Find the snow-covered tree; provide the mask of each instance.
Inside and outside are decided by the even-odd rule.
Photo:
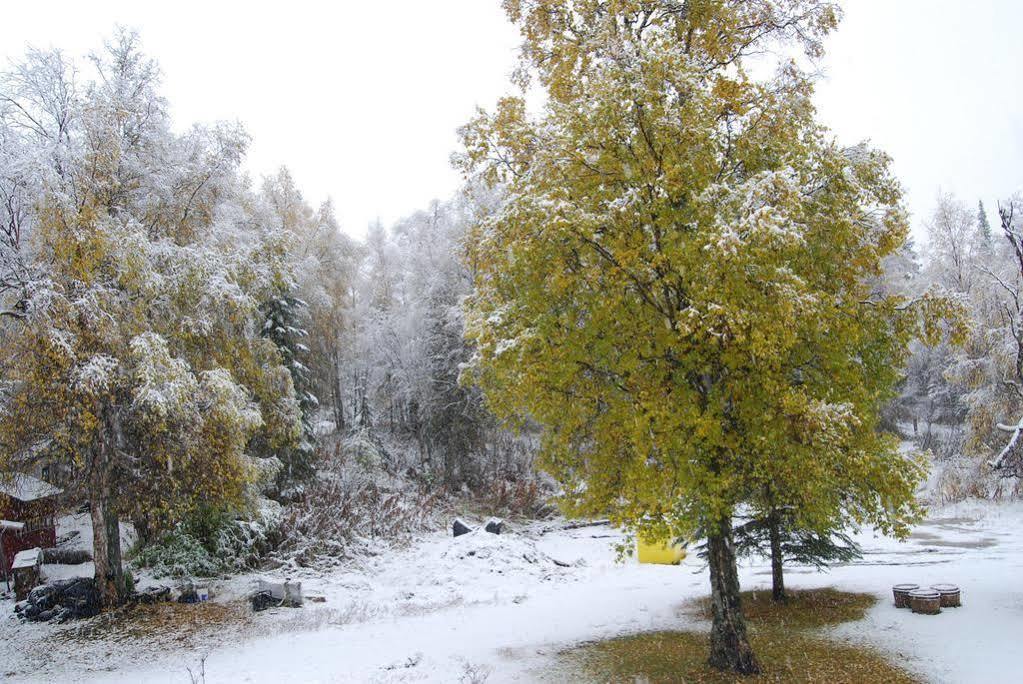
[[[339,346],[345,333],[345,309],[354,274],[354,246],[341,232],[329,201],[316,212],[304,199],[287,169],[282,169],[264,181],[260,196],[267,222],[279,232],[292,275],[262,307],[265,318],[263,333],[277,345],[294,384],[302,416],[302,434],[297,446],[284,450],[271,450],[264,443],[252,446],[266,456],[276,456],[282,463],[278,494],[287,498],[297,493],[315,470],[316,425],[322,405],[319,395],[323,394],[338,426],[343,427],[341,404],[340,355]]]
[[[985,207],[983,201],[979,199],[978,204],[977,224],[979,235],[982,244],[986,247],[990,245],[992,238],[992,231]]]
[[[389,231],[378,224],[371,226],[362,253],[360,273],[348,318],[352,326],[344,332],[343,371],[348,417],[342,422],[354,430],[366,430],[380,438],[397,441],[406,455],[394,467],[411,468],[420,476],[455,489],[464,484],[479,485],[485,480],[515,477],[517,460],[509,454],[503,434],[483,405],[479,390],[460,383],[461,368],[473,352],[463,335],[462,301],[473,287],[464,241],[470,226],[481,214],[493,210],[498,198],[482,188],[471,188],[452,201],[432,203],[429,208],[402,219]]]
[[[314,393],[318,398],[325,419],[329,419],[337,430],[344,431],[346,427],[346,410],[347,398],[343,368],[344,358],[344,345],[348,343],[352,328],[353,290],[357,277],[360,246],[342,232],[334,214],[333,205],[328,201],[315,212],[304,230],[299,230],[294,250],[295,273],[298,285],[297,291],[308,307],[306,354]]]
[[[826,530],[861,521],[903,534],[917,513],[913,492],[921,474],[918,464],[897,453],[895,440],[878,430],[883,401],[891,396],[919,319],[902,298],[874,290],[884,260],[903,244],[907,230],[899,186],[889,174],[887,157],[865,146],[838,148],[815,120],[809,79],[788,61],[774,77],[755,81],[743,67],[749,54],[788,40],[815,56],[838,17],[832,4],[798,0],[706,4],[629,2],[510,1],[504,5],[524,36],[522,73],[537,80],[549,97],[540,115],[533,117],[521,96],[504,98],[493,114],[482,113],[463,130],[465,169],[483,179],[507,184],[507,202],[472,238],[478,269],[466,327],[480,354],[474,376],[485,386],[490,404],[502,417],[530,416],[544,427],[544,465],[561,480],[569,513],[607,516],[653,539],[689,537],[699,528],[707,534],[712,600],[711,664],[743,673],[758,672],[742,615],[731,518],[740,506],[792,508],[802,528]],[[925,299],[920,306],[939,310],[944,303]]]
[[[926,224],[928,238],[927,247],[927,274],[930,281],[940,285],[952,293],[965,297],[969,295],[979,274],[977,266],[981,247],[981,234],[977,231],[976,217],[963,202],[948,193],[939,193],[933,214]]]
[[[274,344],[260,335],[260,307],[290,278],[277,236],[253,215],[237,170],[248,139],[237,126],[196,127],[181,135],[172,133],[155,63],[142,54],[135,35],[121,30],[91,62],[95,77],[78,87],[72,67],[56,54],[33,53],[4,80],[3,131],[14,138],[27,199],[18,218],[23,251],[43,276],[24,299],[23,315],[3,328],[2,364],[7,385],[0,436],[5,454],[32,452],[36,444],[67,464],[91,507],[96,578],[105,604],[123,601],[127,587],[121,561],[119,519],[129,517],[152,529],[166,528],[196,504],[240,505],[251,468],[244,449],[254,435],[280,447],[295,443],[299,436],[299,410],[291,376]]]
[[[990,466],[1003,475],[1023,476],[1023,446],[1019,437],[1023,429],[1023,319],[1023,200],[1015,196],[999,205],[1000,226],[1006,247],[998,263],[985,269],[986,275],[991,279],[998,318],[981,322],[977,333],[986,344],[986,355],[974,356],[969,366],[972,391],[968,397],[971,409],[970,421],[974,431],[974,447],[991,455]]]

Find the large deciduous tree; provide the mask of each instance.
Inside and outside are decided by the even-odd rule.
[[[544,427],[544,464],[562,482],[569,513],[606,516],[655,539],[707,534],[713,613],[710,663],[742,674],[758,671],[740,605],[732,520],[739,507],[787,510],[798,528],[828,530],[852,521],[903,533],[917,512],[912,493],[922,470],[879,430],[879,411],[898,378],[919,312],[877,286],[884,260],[904,243],[907,230],[900,189],[883,154],[863,146],[840,148],[814,119],[811,82],[792,61],[780,60],[775,76],[755,80],[747,70],[748,55],[795,45],[811,56],[820,55],[822,38],[838,21],[834,5],[816,0],[676,1],[505,0],[505,8],[524,36],[521,82],[538,81],[547,94],[543,110],[531,116],[523,97],[505,97],[493,114],[481,113],[463,131],[465,152],[459,159],[468,174],[506,185],[507,203],[472,236],[477,291],[469,298],[467,330],[478,350],[474,373],[499,415],[531,418]]]
[[[197,127],[180,136],[171,132],[165,103],[158,94],[159,70],[139,51],[134,34],[121,32],[94,61],[96,78],[84,88],[77,87],[70,67],[57,56],[34,54],[4,82],[2,117],[5,151],[17,142],[20,186],[4,182],[4,193],[19,192],[16,216],[22,244],[39,275],[21,297],[16,322],[3,328],[3,416],[0,438],[5,454],[41,450],[60,458],[90,503],[96,577],[105,606],[125,599],[128,586],[122,567],[119,523],[125,517],[164,531],[193,506],[240,504],[252,468],[243,450],[254,435],[279,448],[294,445],[300,434],[299,410],[291,377],[274,342],[260,335],[260,305],[290,281],[281,235],[260,225],[236,170],[248,138],[234,126]]]

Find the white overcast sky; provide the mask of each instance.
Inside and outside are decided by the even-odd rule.
[[[255,177],[288,164],[310,202],[333,198],[345,230],[359,237],[376,217],[387,223],[454,192],[461,180],[448,161],[457,144],[455,129],[470,117],[476,105],[489,106],[508,89],[507,77],[515,63],[517,34],[505,20],[498,0],[415,0],[261,3],[180,0],[174,3],[92,0],[88,2],[17,2],[5,7],[0,36],[0,61],[18,57],[27,45],[57,47],[77,56],[98,48],[117,22],[140,31],[145,49],[159,60],[177,126],[226,119],[243,121],[253,138],[247,166]],[[1023,189],[1023,107],[1021,71],[1023,47],[1015,29],[1023,24],[1023,1],[1006,0],[846,0],[844,22],[830,41],[817,98],[822,118],[845,143],[867,138],[893,155],[896,170],[907,189],[915,228],[929,211],[939,187],[973,203],[982,198],[992,214],[997,199]]]

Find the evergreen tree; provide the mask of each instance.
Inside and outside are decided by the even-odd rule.
[[[838,562],[845,563],[863,557],[859,546],[845,531],[832,529],[820,531],[808,529],[798,526],[789,511],[775,510],[762,517],[755,517],[743,520],[733,528],[736,557],[760,556],[770,558],[772,570],[772,598],[776,601],[787,601],[784,577],[784,564],[793,562],[805,565],[812,565],[820,570],[827,569],[830,564]],[[707,556],[706,543],[697,550],[703,559]]]
[[[303,326],[308,319],[308,307],[306,303],[285,291],[269,301],[263,308],[265,316],[263,335],[272,341],[280,353],[283,366],[289,370],[301,416],[301,435],[295,444],[265,455],[276,455],[283,465],[278,481],[279,493],[287,498],[293,488],[314,473],[315,433],[313,423],[319,402],[313,390],[313,380],[309,368],[303,363],[310,350],[304,341],[309,335]]]
[[[988,246],[990,245],[992,235],[991,228],[984,205],[982,200],[978,200],[978,214],[977,221],[978,231],[983,245]]]

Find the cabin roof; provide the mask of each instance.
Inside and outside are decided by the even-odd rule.
[[[15,473],[7,477],[0,479],[0,494],[4,494],[14,499],[24,502],[29,502],[54,496],[60,494],[63,490],[36,477],[22,473]]]

